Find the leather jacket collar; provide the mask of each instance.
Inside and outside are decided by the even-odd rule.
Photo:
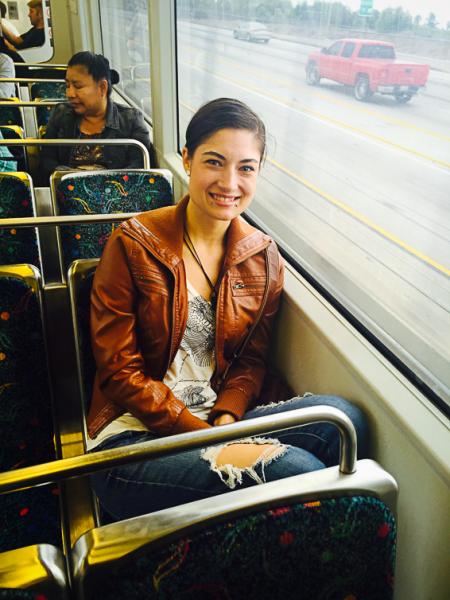
[[[139,242],[172,271],[182,259],[184,226],[186,209],[189,201],[189,195],[185,195],[176,206],[166,209],[173,211],[170,219],[166,211],[160,211],[144,213],[127,221],[121,225],[123,231]],[[223,268],[224,272],[232,266],[244,261],[250,256],[261,251],[269,245],[271,241],[270,237],[248,225],[240,216],[231,221],[227,234],[226,253]],[[159,231],[157,235],[152,231]]]

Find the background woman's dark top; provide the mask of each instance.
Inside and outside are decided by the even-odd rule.
[[[90,138],[113,139],[130,138],[141,141],[150,153],[151,147],[148,129],[144,121],[142,114],[138,109],[124,106],[109,100],[104,130],[99,134],[94,136],[83,136],[78,128],[82,118],[72,110],[69,104],[63,103],[56,106],[51,115],[44,138],[51,139],[61,139],[65,138],[74,139],[85,137]],[[143,168],[142,152],[138,149],[130,146],[120,145],[99,147],[95,146],[55,146],[41,147],[41,169],[46,177],[59,167],[64,168],[75,168],[84,164],[90,165],[94,164],[100,168],[112,169],[121,168]]]

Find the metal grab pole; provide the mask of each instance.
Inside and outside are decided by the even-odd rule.
[[[72,477],[90,474],[96,471],[149,458],[154,458],[176,453],[180,451],[261,434],[269,433],[318,422],[330,422],[338,428],[340,439],[340,456],[339,471],[344,474],[352,474],[356,469],[357,441],[355,427],[345,413],[332,407],[324,406],[298,409],[274,415],[265,416],[228,425],[170,436],[121,448],[116,448],[55,461],[0,474],[0,493],[28,488],[36,485],[59,481]]]
[[[101,138],[93,139],[70,139],[26,138],[24,139],[0,139],[0,145],[11,147],[16,146],[20,147],[35,146],[69,146],[86,145],[107,146],[111,145],[121,146],[126,145],[135,146],[140,149],[143,155],[144,169],[151,169],[149,152],[142,142],[131,138],[115,139],[105,139]],[[26,103],[27,105],[40,106],[44,106],[48,104],[53,105],[57,103]],[[18,105],[13,103],[13,105]]]

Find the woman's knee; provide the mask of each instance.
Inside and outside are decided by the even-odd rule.
[[[333,395],[326,395],[324,396],[315,396],[311,398],[317,398],[317,405],[321,404],[339,409],[346,414],[354,426],[356,431],[358,444],[358,458],[363,458],[368,455],[369,441],[369,428],[367,418],[362,409],[348,400],[342,397]]]

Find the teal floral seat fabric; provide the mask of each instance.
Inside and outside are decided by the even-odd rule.
[[[53,81],[51,82],[37,82],[32,84],[30,90],[30,95],[33,100],[38,99],[49,101],[49,100],[62,101],[66,101],[66,86],[65,82]],[[51,113],[54,108],[51,106],[36,107],[36,118],[38,126],[47,125]]]
[[[135,170],[123,171],[102,171],[98,173],[70,174],[63,176],[58,185],[56,192],[57,212],[62,215],[77,215],[140,212],[156,209],[173,203],[171,183],[164,175],[151,171]],[[60,227],[61,243],[65,268],[74,260],[81,258],[99,258],[111,233],[118,224],[103,224],[101,225],[81,225]]]
[[[38,248],[37,235],[34,228],[9,228],[0,230],[0,265],[6,265],[24,263],[32,264],[36,266],[40,264]],[[0,174],[0,218],[15,218],[35,216],[32,198],[32,191],[29,179],[14,175]]]
[[[53,81],[51,82],[36,82],[31,85],[30,90],[30,96],[33,101],[37,98],[46,99],[51,99],[66,100],[66,86],[65,82],[59,81]]]
[[[23,121],[21,112],[19,107],[13,106],[4,106],[0,101],[0,125],[17,125],[23,128]]]
[[[126,563],[108,570],[90,581],[88,600],[121,598],[145,600],[307,600],[387,600],[392,599],[396,536],[396,524],[392,514],[385,504],[376,498],[365,496],[352,496],[300,503],[272,509],[230,520],[174,541],[163,548],[131,554]]]
[[[50,598],[45,594],[24,589],[0,589],[0,600],[50,600]]]
[[[50,118],[51,112],[53,111],[54,105],[50,106],[40,106],[36,107],[36,119],[38,127],[45,126],[47,125]],[[52,98],[48,98],[47,101],[54,100],[58,99]]]
[[[0,171],[28,171],[27,165],[25,149],[20,147],[11,147],[7,149],[14,159],[14,168],[2,168],[0,163]],[[0,125],[0,138],[7,139],[23,139],[23,131],[20,133],[13,129],[9,126]]]
[[[53,426],[41,316],[36,292],[21,278],[1,274],[0,279],[0,471],[8,471],[54,460],[56,456],[53,441]],[[59,488],[53,485],[0,495],[0,552],[39,543],[60,544],[58,508]]]

